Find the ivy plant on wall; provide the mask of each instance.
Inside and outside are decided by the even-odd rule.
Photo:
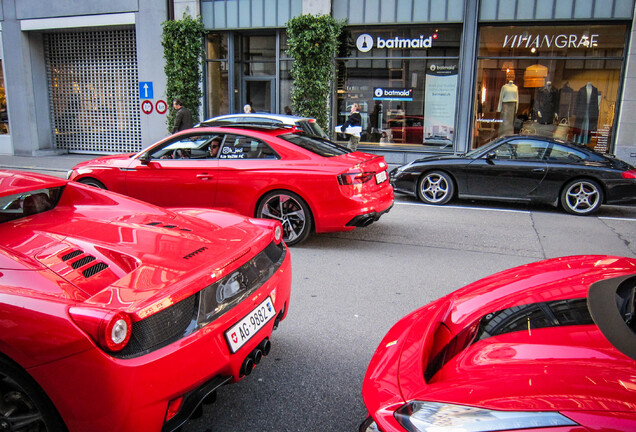
[[[200,83],[202,79],[202,60],[203,56],[202,39],[204,35],[204,26],[200,17],[193,18],[185,12],[182,19],[162,22],[162,44],[164,52],[165,65],[164,70],[167,79],[166,92],[169,108],[167,118],[168,130],[170,130],[174,120],[175,112],[172,106],[172,99],[177,98],[181,99],[185,107],[189,108],[192,112],[194,123],[198,122],[199,110],[202,94]]]
[[[291,92],[292,109],[296,114],[315,118],[323,129],[328,130],[329,106],[329,99],[331,92],[331,84],[334,78],[334,66],[333,61],[338,45],[338,38],[344,25],[344,21],[339,21],[328,15],[315,15],[305,14],[293,18],[287,22],[288,46],[287,52],[294,60],[290,72],[293,81]]]

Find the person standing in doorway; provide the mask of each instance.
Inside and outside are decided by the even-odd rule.
[[[253,107],[252,104],[252,102],[249,102],[243,107],[244,113],[248,114],[250,113],[254,113],[256,112]]]
[[[359,110],[359,106],[357,103],[353,103],[350,111],[350,115],[346,122],[342,126],[340,131],[345,132],[348,127],[360,127],[362,123],[362,119]],[[356,151],[360,140],[359,132],[350,134],[350,139],[347,147],[353,151]]]
[[[188,129],[193,127],[192,113],[188,108],[184,107],[182,101],[176,97],[173,101],[173,107],[176,111],[172,133],[175,133],[185,129]]]

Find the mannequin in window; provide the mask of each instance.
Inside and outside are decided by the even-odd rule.
[[[593,86],[589,81],[585,86],[581,87],[577,92],[574,110],[575,118],[574,130],[575,136],[575,141],[584,144],[588,144],[591,139],[592,132],[597,130],[599,111],[599,93],[597,88]]]
[[[541,124],[553,124],[555,115],[557,112],[559,100],[559,94],[557,89],[553,87],[551,81],[547,81],[545,85],[537,91],[537,96],[535,102],[536,121]]]
[[[501,117],[502,123],[499,130],[499,135],[510,135],[514,133],[514,121],[518,106],[518,88],[511,79],[507,84],[503,85],[500,92],[499,102],[497,111],[501,113]]]

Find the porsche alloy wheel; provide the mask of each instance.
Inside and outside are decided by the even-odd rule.
[[[417,193],[420,200],[427,204],[442,205],[451,200],[454,194],[454,184],[452,178],[446,173],[439,171],[432,171],[422,176],[418,182]]]
[[[303,199],[293,192],[285,191],[273,191],[263,197],[257,209],[256,217],[262,218],[273,219],[280,221],[283,228],[283,239],[288,246],[297,244],[303,241],[309,236],[312,224],[312,217],[308,206]]]
[[[99,189],[103,189],[105,190],[107,189],[103,183],[98,180],[91,178],[85,178],[78,180],[78,182],[87,185],[95,187]]]
[[[11,363],[0,358],[0,432],[50,432],[67,430],[51,403],[41,390],[28,375]]]
[[[597,183],[591,180],[580,179],[572,181],[566,185],[561,194],[561,204],[565,211],[572,214],[583,215],[587,215],[591,214],[599,209],[603,201],[603,191]]]

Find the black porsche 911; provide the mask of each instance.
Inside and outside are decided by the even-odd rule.
[[[561,207],[570,214],[587,215],[597,211],[602,204],[627,204],[636,203],[636,168],[623,161],[598,153],[582,145],[544,137],[520,135],[504,137],[470,152],[463,156],[447,155],[425,157],[394,169],[390,174],[390,180],[396,192],[414,195],[426,204],[444,205],[455,197],[460,198],[543,203]]]

